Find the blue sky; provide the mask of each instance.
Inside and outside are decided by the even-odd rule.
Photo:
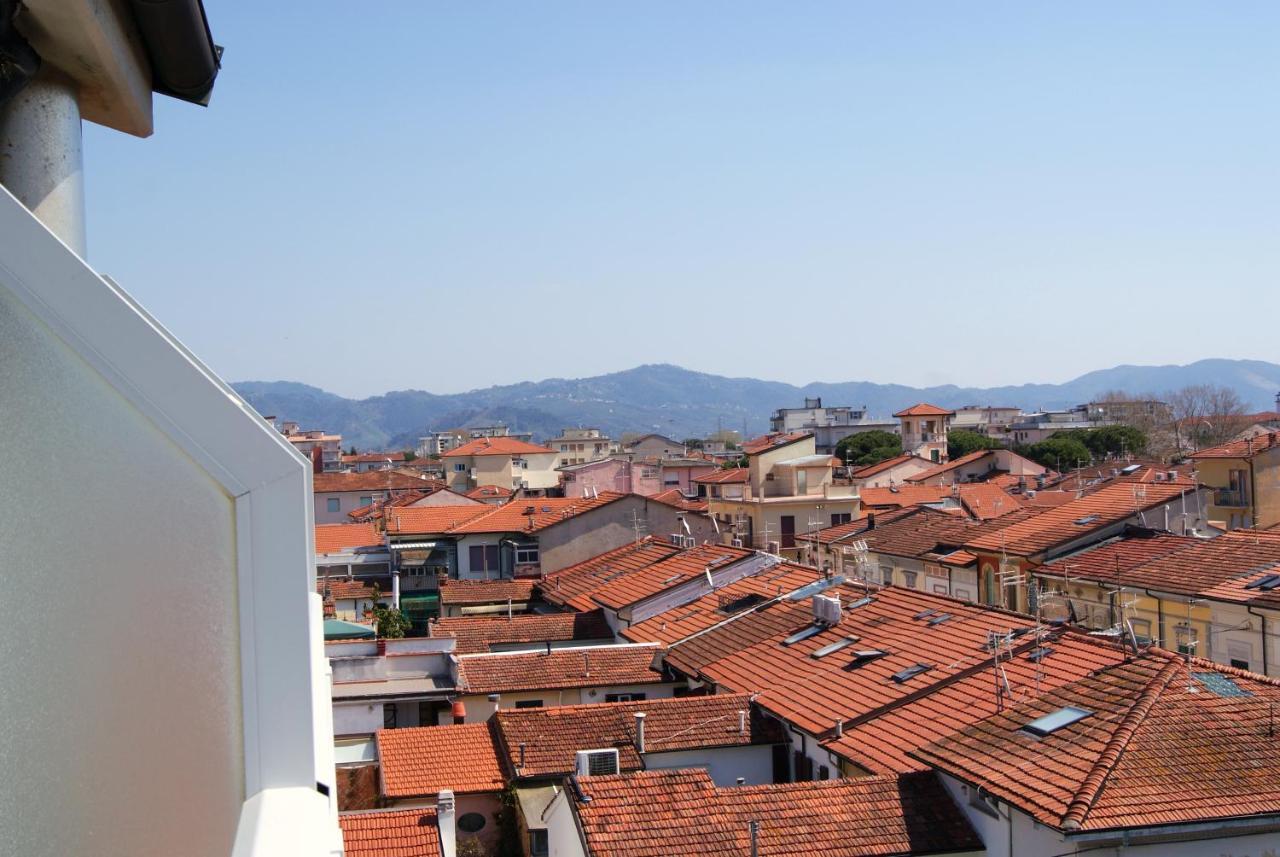
[[[585,376],[653,362],[794,382],[852,380],[979,385],[1060,381],[1117,363],[1183,363],[1210,356],[1276,359],[1275,314],[1280,308],[1280,124],[1273,97],[1280,70],[1280,3],[622,3],[205,2],[216,38],[227,50],[209,109],[156,99],[156,134],[146,141],[86,126],[90,261],[116,278],[225,378],[299,380],[350,396],[408,388],[445,392],[553,376]]]

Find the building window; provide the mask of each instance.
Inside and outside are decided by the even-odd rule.
[[[471,545],[469,549],[469,564],[472,572],[500,571],[499,549],[497,545]]]
[[[467,466],[463,463],[454,463],[454,472],[465,472]]]
[[[426,701],[420,701],[418,704],[418,726],[436,726],[438,722],[436,713],[437,709],[437,703]]]
[[[543,707],[543,699],[535,699],[533,700],[527,700],[517,701],[514,706],[516,709],[525,708],[539,708]]]
[[[331,497],[327,499],[327,502],[326,508],[329,513],[336,513],[340,511],[340,505],[341,503],[340,498]]]
[[[891,566],[882,566],[880,568],[881,578],[884,585],[893,585],[893,570]]]
[[[834,526],[850,523],[852,518],[850,513],[833,513],[831,516],[831,525]]]
[[[912,571],[903,571],[904,586],[908,588],[916,589],[917,577],[917,573]]]
[[[820,765],[818,769],[818,780],[830,780],[830,772],[827,765]]]
[[[359,505],[363,507],[364,506],[368,506],[372,504],[372,496],[362,496],[360,498]]]
[[[657,469],[652,467],[643,467],[641,470],[641,474],[642,478],[649,479],[657,477]]]
[[[515,548],[515,561],[516,565],[537,564],[539,561],[539,549],[537,545],[522,545]]]
[[[384,704],[383,711],[383,728],[390,729],[396,728],[397,724],[397,710],[395,704]]]
[[[646,698],[646,694],[642,692],[636,693],[620,693],[606,694],[605,702],[625,702],[644,701]]]
[[[469,812],[461,815],[456,822],[458,829],[466,833],[475,834],[484,829],[487,823],[485,818],[482,814],[474,812]]]
[[[531,857],[546,857],[549,853],[549,846],[548,831],[544,829],[533,829],[529,831],[529,849]]]

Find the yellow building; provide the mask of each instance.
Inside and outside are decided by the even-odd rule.
[[[744,546],[767,550],[793,558],[800,554],[796,536],[852,520],[859,512],[857,489],[848,485],[836,485],[833,481],[834,457],[816,454],[814,435],[802,432],[769,434],[742,445],[748,459],[746,479],[735,492],[722,491],[720,497],[708,496],[709,512],[718,523],[726,541],[737,540]]]
[[[1191,456],[1197,467],[1199,482],[1213,489],[1207,512],[1208,519],[1222,524],[1228,529],[1255,527],[1265,529],[1280,523],[1280,432],[1272,431],[1199,451]]]

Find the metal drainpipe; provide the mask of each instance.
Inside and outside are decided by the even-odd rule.
[[[1265,677],[1269,675],[1269,669],[1267,645],[1267,618],[1265,614],[1254,613],[1252,605],[1246,605],[1246,609],[1249,614],[1257,616],[1261,619],[1262,664],[1263,666],[1262,673]]]
[[[1158,636],[1153,642],[1158,640],[1161,647],[1167,649],[1167,641],[1164,634],[1163,603],[1162,599],[1151,594],[1150,590],[1144,588],[1144,593],[1150,598],[1155,598],[1157,605],[1157,619],[1158,623],[1157,632]]]
[[[86,252],[84,186],[81,122],[77,91],[72,83],[55,69],[45,66],[28,84],[0,109],[0,182],[35,216],[79,256],[84,257]]]

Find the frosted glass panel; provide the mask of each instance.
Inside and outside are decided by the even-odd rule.
[[[0,642],[0,822],[0,851],[17,854],[116,855],[228,854],[243,793],[242,749],[233,501],[188,458],[14,299],[0,280]]]

